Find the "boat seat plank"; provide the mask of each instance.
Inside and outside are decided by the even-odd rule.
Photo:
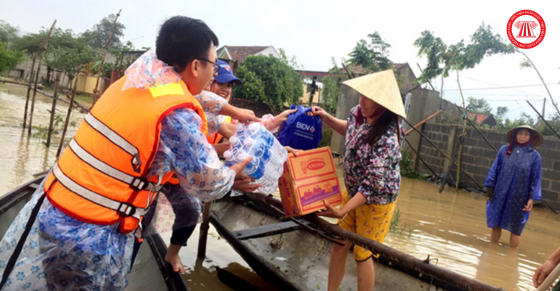
[[[258,238],[268,236],[284,233],[296,230],[300,228],[300,226],[292,221],[283,222],[261,226],[247,229],[233,232],[235,238],[241,240],[245,240],[254,238]]]

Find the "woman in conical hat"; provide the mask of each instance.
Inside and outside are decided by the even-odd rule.
[[[351,109],[349,118],[345,120],[337,119],[320,108],[314,106],[313,113],[321,117],[322,121],[339,133],[345,136],[344,175],[346,190],[343,195],[344,204],[340,209],[336,209],[325,203],[327,210],[318,215],[339,218],[341,227],[365,237],[382,243],[388,231],[400,186],[400,174],[399,163],[401,159],[400,146],[401,133],[398,123],[398,116],[405,117],[404,107],[398,86],[392,69],[346,81],[343,83],[360,93],[359,105]],[[357,262],[359,291],[372,290],[375,282],[375,275],[372,252],[359,246],[354,246],[354,257]],[[338,290],[344,274],[350,242],[342,242],[344,246],[334,245],[330,259],[328,291]]]
[[[544,140],[542,135],[530,126],[524,125],[508,131],[505,137],[509,145],[502,146],[488,174],[485,184],[487,191],[487,226],[492,229],[491,234],[491,243],[499,243],[502,229],[510,230],[510,248],[518,248],[520,241],[520,236],[527,221],[534,202],[541,200],[541,157],[535,149],[542,144]]]

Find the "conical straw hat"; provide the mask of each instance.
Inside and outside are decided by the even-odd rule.
[[[387,70],[371,74],[345,81],[344,84],[355,90],[359,93],[372,100],[401,117],[406,118],[406,115],[400,92],[393,70]]]
[[[532,137],[535,137],[534,138],[531,144],[532,148],[536,148],[541,145],[544,141],[542,134],[535,129],[528,125],[522,125],[508,131],[506,135],[506,139],[508,143],[510,143],[516,139],[517,132],[521,129],[526,129],[532,132]]]

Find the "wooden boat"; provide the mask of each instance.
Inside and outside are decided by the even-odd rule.
[[[184,291],[189,290],[182,276],[172,270],[171,266],[165,262],[164,258],[166,253],[167,246],[158,234],[146,238],[141,246],[130,275],[129,280],[129,286],[127,290],[136,291],[151,291],[155,290]],[[17,215],[39,185],[43,177],[41,177],[27,183],[8,193],[0,198],[0,237],[3,237],[8,228]]]
[[[375,289],[396,291],[425,290],[467,290],[490,291],[503,290],[450,271],[400,252],[384,245],[356,235],[313,215],[309,215],[296,219],[283,219],[281,202],[271,196],[251,193],[245,195],[223,199],[214,203],[212,215],[210,221],[218,231],[261,277],[280,290],[326,290],[330,254],[335,236],[345,238],[359,245],[366,247],[381,255],[375,261],[376,278]],[[349,254],[346,272],[341,290],[357,290],[356,266],[352,254]]]

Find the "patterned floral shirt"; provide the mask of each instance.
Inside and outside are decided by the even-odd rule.
[[[235,172],[224,165],[213,148],[199,129],[202,122],[201,118],[193,111],[189,109],[178,109],[164,118],[161,123],[162,128],[158,151],[150,169],[148,176],[157,175],[172,171],[176,173],[182,187],[186,192],[194,195],[202,201],[208,201],[220,198],[227,193],[233,184]]]
[[[396,124],[392,124],[373,146],[365,142],[365,137],[372,127],[364,121],[360,125],[356,119],[359,105],[351,109],[350,115],[348,119],[348,124],[345,142],[344,169],[344,176],[346,187],[351,198],[357,193],[362,193],[367,200],[366,204],[378,204],[385,205],[394,202],[398,196],[401,178],[399,164],[401,157],[400,146],[398,141]]]

